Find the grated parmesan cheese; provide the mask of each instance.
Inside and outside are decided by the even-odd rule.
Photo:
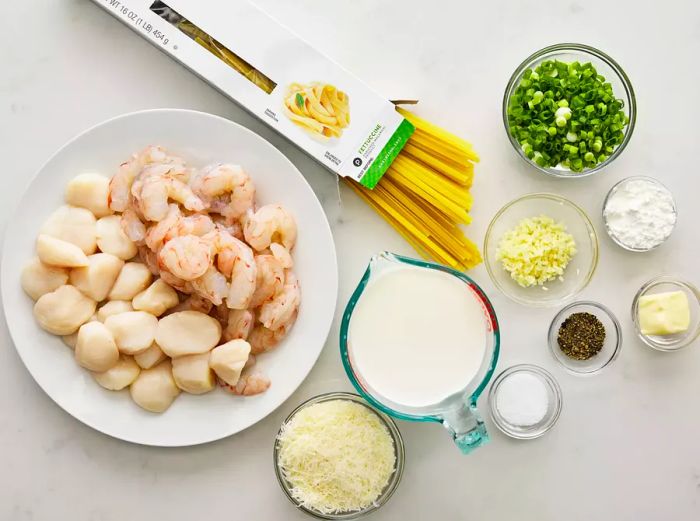
[[[316,403],[301,410],[282,428],[278,438],[278,463],[283,475],[291,485],[292,496],[302,505],[324,514],[339,513],[362,510],[375,502],[387,485],[395,468],[396,458],[392,437],[383,421],[366,406],[352,401],[341,399]]]
[[[537,217],[523,219],[512,229],[505,233],[499,244],[497,258],[515,281],[522,287],[529,287],[535,285],[541,285],[557,278],[563,281],[563,273],[568,264],[577,251],[573,236],[567,232],[566,227],[563,223],[554,221],[551,217],[542,215]]]

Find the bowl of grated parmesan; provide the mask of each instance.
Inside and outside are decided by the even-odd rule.
[[[275,472],[281,487],[288,498],[297,508],[316,519],[337,520],[356,519],[378,509],[388,501],[396,489],[402,477],[404,465],[404,445],[396,424],[387,416],[369,405],[359,395],[343,392],[334,392],[317,396],[303,403],[292,412],[283,423],[276,438],[273,452]]]

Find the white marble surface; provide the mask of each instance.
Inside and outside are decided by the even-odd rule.
[[[488,2],[444,1],[431,10],[420,0],[387,1],[257,0],[260,5],[389,97],[420,97],[419,113],[472,140],[483,157],[475,187],[474,223],[469,233],[480,243],[491,215],[509,199],[529,191],[550,190],[569,196],[589,211],[601,232],[600,205],[607,188],[624,176],[645,173],[660,177],[676,194],[681,216],[677,232],[664,247],[647,255],[629,255],[601,236],[601,261],[595,278],[583,296],[609,305],[623,322],[625,342],[620,358],[605,372],[589,379],[569,376],[556,366],[546,348],[545,332],[554,310],[529,310],[513,304],[495,292],[482,266],[472,273],[492,297],[503,327],[503,352],[498,369],[520,362],[538,363],[553,372],[562,386],[566,405],[557,427],[545,437],[531,442],[514,442],[492,429],[493,443],[468,457],[461,456],[440,426],[400,423],[407,450],[405,478],[396,494],[374,519],[469,519],[689,521],[700,519],[700,344],[676,354],[655,353],[635,339],[629,318],[630,301],[642,281],[661,273],[676,273],[698,283],[698,178],[693,167],[697,151],[697,87],[700,75],[695,64],[700,45],[700,4],[690,0],[646,1],[569,0],[558,2],[499,0]],[[267,419],[237,436],[200,447],[172,450],[134,446],[93,432],[56,407],[32,380],[13,349],[4,322],[0,326],[0,382],[0,517],[1,521],[188,519],[302,519],[279,490],[272,470],[271,443],[282,418],[301,400],[323,391],[351,388],[340,365],[335,324],[320,360],[303,386]],[[341,310],[371,254],[383,248],[410,254],[410,250],[368,207],[344,189],[338,198],[334,177],[87,0],[3,2],[3,29],[0,33],[0,155],[3,159],[0,222],[9,226],[10,210],[37,168],[63,142],[86,127],[119,113],[153,107],[187,107],[223,115],[252,128],[283,150],[311,182],[329,215],[338,247]],[[627,151],[603,176],[564,183],[546,179],[522,164],[510,148],[502,127],[500,105],[503,88],[514,67],[529,53],[548,44],[569,40],[591,44],[612,54],[628,72],[636,90],[639,109],[637,128]]]

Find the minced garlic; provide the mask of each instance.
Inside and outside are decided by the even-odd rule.
[[[379,417],[364,405],[348,400],[340,399],[316,403],[301,410],[283,427],[278,439],[278,463],[284,477],[291,484],[291,494],[301,505],[324,514],[338,513],[362,510],[375,502],[387,485],[395,469],[396,457],[392,438],[386,426]]]
[[[548,216],[541,216],[523,219],[512,229],[506,232],[500,241],[496,258],[502,262],[503,267],[520,286],[525,287],[540,285],[558,278],[562,281],[564,271],[570,261],[577,251],[573,236],[566,231],[566,226],[560,222],[556,222]]]

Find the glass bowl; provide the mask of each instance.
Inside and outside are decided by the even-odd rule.
[[[571,201],[556,194],[542,193],[535,193],[523,196],[510,202],[497,212],[487,229],[484,246],[484,257],[487,270],[496,287],[505,295],[518,303],[535,307],[547,307],[560,305],[572,299],[588,285],[595,271],[598,260],[598,242],[595,230],[586,213]],[[542,215],[546,215],[558,222],[563,222],[576,242],[577,252],[571,260],[564,272],[563,280],[556,279],[541,286],[522,287],[516,283],[502,266],[497,256],[500,240],[507,231],[514,228],[522,219]]]
[[[570,304],[557,313],[550,326],[548,334],[548,342],[550,350],[555,359],[570,373],[578,375],[594,375],[609,365],[618,357],[622,344],[622,331],[618,320],[608,308],[598,303],[589,301],[581,301]],[[578,360],[568,357],[560,348],[557,341],[559,329],[563,322],[571,315],[580,312],[586,312],[595,315],[601,322],[605,328],[606,335],[602,349],[588,360]]]
[[[304,402],[294,409],[284,421],[283,425],[289,422],[298,412],[311,405],[318,403],[336,400],[348,400],[362,405],[378,416],[387,428],[393,441],[396,459],[395,468],[385,488],[374,503],[362,510],[328,514],[322,513],[303,505],[292,495],[290,483],[284,476],[279,464],[279,444],[276,436],[273,451],[273,458],[275,473],[281,487],[288,499],[298,508],[305,513],[317,519],[330,520],[345,520],[356,519],[377,510],[387,502],[396,490],[403,474],[405,459],[404,444],[400,433],[394,421],[386,415],[372,407],[359,396],[355,394],[344,392],[331,392],[314,397]]]
[[[679,350],[687,346],[697,339],[700,334],[700,293],[696,287],[690,283],[670,276],[660,276],[649,281],[642,286],[635,296],[632,305],[632,319],[638,336],[645,344],[657,350],[667,352]],[[690,310],[690,326],[686,332],[669,335],[644,335],[641,331],[639,320],[639,300],[641,296],[670,291],[683,291],[688,298]]]
[[[502,108],[504,125],[511,144],[521,158],[541,172],[554,177],[567,178],[585,177],[599,172],[609,165],[623,152],[632,136],[636,120],[636,101],[634,92],[629,79],[621,66],[609,56],[601,51],[586,45],[574,43],[562,43],[547,47],[536,52],[524,60],[517,68],[509,80],[504,95]],[[623,140],[605,160],[592,168],[587,168],[580,172],[574,172],[564,166],[544,167],[539,165],[527,157],[517,140],[511,134],[508,119],[508,108],[512,94],[518,86],[526,70],[536,68],[541,62],[554,59],[565,62],[591,62],[600,75],[604,76],[607,82],[611,83],[613,92],[617,98],[622,100],[624,104],[623,110],[630,121],[623,131],[624,135]]]
[[[563,399],[561,389],[554,377],[547,371],[535,365],[521,364],[506,369],[497,376],[490,388],[488,400],[492,419],[500,431],[511,437],[518,439],[532,439],[540,437],[552,428],[559,418],[563,404]],[[533,425],[527,426],[516,425],[509,422],[502,416],[498,409],[497,404],[498,395],[501,384],[512,375],[523,373],[533,375],[539,379],[545,386],[548,397],[547,411],[542,419]]]
[[[613,186],[608,193],[604,201],[602,211],[603,219],[607,233],[616,244],[626,250],[633,252],[644,252],[652,250],[658,247],[666,241],[671,235],[677,221],[677,208],[674,199],[673,202],[674,227],[665,238],[658,243],[648,248],[635,248],[627,245],[613,233],[609,225],[608,218],[606,214],[606,209],[609,201],[614,194],[627,183],[631,181],[642,180],[648,181],[656,185],[667,192],[673,200],[673,195],[667,187],[654,178],[646,176],[632,176],[623,179]]]

